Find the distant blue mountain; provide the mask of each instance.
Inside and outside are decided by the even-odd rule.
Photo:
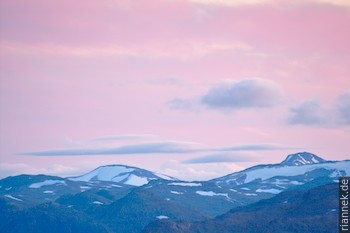
[[[327,185],[319,186],[309,190],[297,190],[284,192],[270,199],[262,200],[253,204],[233,209],[227,213],[212,219],[196,222],[191,222],[177,221],[170,219],[159,220],[151,223],[141,232],[146,233],[190,233],[194,232],[199,233],[215,232],[226,233],[268,233],[272,232],[295,233],[329,233],[338,231],[338,191],[337,184],[333,183]]]
[[[277,214],[293,219],[288,224],[299,221],[297,214],[289,209],[283,213],[285,205],[275,202],[285,195],[293,196],[305,199],[293,202],[293,208],[302,210],[301,204],[311,206],[311,202],[316,200],[318,194],[314,197],[308,197],[306,193],[336,182],[339,176],[350,176],[350,161],[328,161],[308,152],[301,152],[287,156],[285,160],[277,164],[258,165],[250,168],[208,181],[182,181],[175,178],[134,167],[119,165],[108,165],[97,168],[92,171],[80,176],[64,178],[55,176],[37,175],[23,175],[10,177],[0,180],[0,212],[3,220],[0,225],[1,232],[94,232],[137,233],[143,231],[150,232],[154,226],[155,231],[171,232],[172,226],[176,229],[198,229],[198,232],[209,232],[202,229],[211,229],[215,226],[219,229],[225,229],[233,222],[239,226],[239,222],[248,223],[256,218],[261,223],[275,221],[276,225],[270,225],[277,227],[280,220],[272,217]],[[243,212],[248,209],[258,214],[264,214],[259,217]],[[239,221],[217,216],[238,216]],[[328,217],[323,219],[325,223],[332,223]],[[268,226],[260,225],[267,233]],[[52,221],[62,222],[60,227]],[[259,212],[263,204],[265,208],[263,212]],[[334,203],[330,199],[328,205]],[[290,228],[303,232],[298,228]],[[277,208],[282,208],[280,213]]]

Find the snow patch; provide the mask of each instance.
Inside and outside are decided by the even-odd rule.
[[[24,201],[20,199],[12,196],[13,195],[6,195],[8,194],[4,195],[5,197],[18,201]]]
[[[313,157],[311,158],[312,162],[317,163],[319,163],[319,161],[318,161]]]
[[[44,194],[54,194],[54,191],[46,190],[48,191],[43,191]]]
[[[229,194],[223,193],[216,193],[212,191],[197,191],[195,192],[199,195],[206,196],[224,196],[228,198],[229,198],[228,195]]]
[[[335,171],[332,172],[329,176],[329,177],[334,178],[341,176],[340,172],[335,170]]]
[[[304,183],[297,181],[290,181],[291,184],[296,185],[300,185],[304,184]]]
[[[57,184],[66,185],[65,181],[59,180],[47,180],[42,182],[36,183],[34,183],[29,186],[29,188],[40,188],[44,186],[54,185]]]
[[[255,191],[260,193],[263,192],[268,193],[277,194],[281,192],[282,192],[282,190],[274,189],[258,189]]]
[[[95,201],[91,203],[98,205],[102,205],[105,204],[99,201]]]
[[[275,181],[271,181],[261,182],[263,183],[267,183],[274,184],[280,187],[280,186],[278,185],[287,185],[291,184],[296,185],[301,185],[304,183],[297,181],[296,181],[285,179],[275,179]],[[281,187],[281,188],[285,188],[283,187]]]
[[[290,160],[292,157],[292,155],[288,155],[286,161],[285,159],[286,162]]]
[[[298,166],[294,166],[272,167],[267,167],[253,170],[245,172],[241,172],[235,173],[231,175],[231,179],[226,180],[227,182],[232,181],[245,174],[246,176],[244,183],[248,183],[256,179],[260,179],[264,181],[268,179],[272,178],[276,176],[293,176],[302,175],[308,172],[312,171],[316,169],[323,168],[329,170],[333,170],[335,169],[339,171],[344,171],[346,176],[350,174],[350,161],[339,161],[341,162],[327,163],[321,163],[308,165]]]
[[[244,193],[244,195],[249,196],[257,196],[257,194],[253,193]]]
[[[148,179],[146,177],[142,177],[136,176],[132,174],[131,174],[126,182],[123,183],[135,186],[140,186],[144,185],[148,183]]]
[[[184,194],[183,192],[171,191],[169,191],[173,194],[175,194],[179,195]]]
[[[129,175],[124,173],[129,173],[131,172],[135,170],[135,169],[117,165],[113,166],[108,166],[100,167],[84,175],[76,177],[69,178],[70,180],[77,181],[85,181],[85,182],[93,180],[107,181],[111,181],[118,182],[121,180],[121,176],[125,178]]]
[[[302,157],[299,153],[298,156],[302,162],[300,163],[305,164],[309,164],[310,162],[305,160],[304,157]]]
[[[188,186],[192,187],[197,186],[202,186],[202,184],[200,183],[189,183],[181,182],[178,182],[174,183],[169,183],[168,185],[183,186]]]

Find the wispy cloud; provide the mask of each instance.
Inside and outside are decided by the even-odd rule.
[[[176,110],[181,110],[192,111],[197,109],[198,108],[198,104],[196,100],[194,99],[188,99],[178,98],[174,98],[166,103],[166,106],[171,109]]]
[[[103,141],[120,140],[126,140],[143,139],[147,139],[156,138],[159,136],[152,134],[127,134],[125,135],[109,135],[97,137],[92,140],[97,141]]]
[[[345,92],[347,93],[340,94],[332,105],[328,107],[324,106],[320,101],[315,100],[311,100],[305,101],[301,103],[297,106],[290,109],[291,116],[288,119],[288,123],[294,125],[305,125],[323,127],[337,127],[346,125],[350,125],[350,92]]]
[[[232,0],[191,0],[191,2],[199,4],[212,5],[231,6],[236,6],[249,5],[253,5],[270,3],[273,1],[271,0]]]
[[[221,153],[219,154],[215,154],[199,157],[194,158],[182,161],[182,163],[187,164],[191,164],[210,163],[225,163],[240,162],[244,162],[251,161],[256,157],[246,153]]]
[[[157,142],[134,144],[121,146],[113,148],[86,149],[72,149],[52,150],[36,152],[24,153],[25,155],[48,156],[68,156],[91,155],[109,155],[132,154],[157,154],[162,153],[166,154],[173,153],[187,153],[199,150],[199,144],[191,142],[167,141],[163,142]]]
[[[0,163],[0,178],[22,174],[38,174],[59,175],[73,175],[80,171],[80,169],[75,167],[66,166],[61,164],[52,164],[43,168],[43,167],[32,165],[21,163]]]
[[[269,143],[264,143],[262,144],[252,144],[238,145],[226,147],[215,149],[212,151],[255,151],[274,150],[279,150],[298,149],[302,149],[300,148],[292,147],[279,144]]]
[[[247,5],[253,5],[274,4],[278,3],[283,4],[292,4],[290,3],[297,4],[302,4],[309,3],[307,4],[314,3],[321,3],[334,5],[343,6],[350,6],[350,4],[348,0],[312,0],[290,1],[292,2],[284,1],[280,1],[280,2],[272,0],[190,0],[191,2],[199,4],[212,5],[217,5],[235,7]]]
[[[187,164],[177,160],[170,160],[164,163],[159,172],[176,177],[181,179],[190,181],[197,180],[207,180],[229,174],[235,171],[243,170],[245,168],[233,163],[199,163]]]
[[[198,143],[193,142],[171,141],[165,141],[163,142],[155,142],[145,143],[126,145],[121,146],[112,148],[84,149],[71,149],[51,150],[35,152],[23,153],[23,155],[46,156],[71,156],[94,155],[116,155],[139,154],[162,154],[185,153],[212,152],[242,151],[250,151],[271,150],[275,150],[296,149],[294,148],[276,144],[254,144],[240,145],[216,148],[206,148],[202,145]]]

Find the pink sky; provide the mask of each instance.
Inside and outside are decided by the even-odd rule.
[[[330,160],[350,159],[350,5],[348,1],[332,0],[275,1],[271,0],[234,1],[222,0],[74,1],[53,1],[34,0],[26,1],[6,0],[0,2],[0,177],[25,173],[42,173],[66,176],[78,174],[105,164],[123,164],[140,167],[185,179],[206,179],[224,175],[260,163],[278,163],[288,154],[303,151],[309,151]],[[71,150],[82,151],[118,149],[116,154],[72,155]],[[218,160],[204,163],[188,163],[184,161],[209,156]],[[128,153],[120,152],[125,145],[132,145]],[[96,140],[97,137],[119,136],[108,140]],[[249,150],[241,151],[235,147],[245,144]],[[261,144],[269,146],[270,150],[263,150]],[[236,146],[227,152],[221,149]]]

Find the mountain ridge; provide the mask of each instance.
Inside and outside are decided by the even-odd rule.
[[[327,162],[327,160],[325,160],[322,158],[314,154],[307,152],[298,152],[300,153],[291,154],[287,156],[285,160],[280,163],[280,165],[289,166],[297,166],[309,164],[313,164]]]
[[[129,184],[127,180],[128,177],[121,177],[118,175],[126,175],[127,172],[131,172],[130,175],[134,175],[131,173],[136,171],[139,175],[140,179],[134,183],[132,181],[130,185],[139,186],[143,185],[147,183],[151,180],[157,179],[176,180],[180,180],[180,179],[170,176],[151,171],[137,167],[133,166],[118,164],[112,164],[100,166],[91,171],[79,176],[67,177],[69,179],[75,181],[94,181],[92,180],[101,181],[113,181],[117,180],[116,182],[124,181],[124,183]],[[294,166],[300,166],[316,164],[327,163],[331,163],[342,162],[338,161],[326,160],[312,153],[305,151],[287,155],[286,157],[282,162],[274,164],[261,164],[246,168],[246,169],[228,174],[224,176],[215,178],[210,180],[215,180],[238,173],[253,170],[264,167]],[[88,179],[87,177],[97,171],[110,168],[112,167],[122,167],[128,169],[132,169],[132,171],[118,172],[114,177],[98,179],[98,174],[94,175]],[[346,159],[341,161],[347,161]],[[147,181],[143,178],[147,178]],[[141,174],[144,173],[144,175]]]
[[[199,233],[212,232],[217,232],[217,229],[224,233],[239,232],[256,233],[260,232],[264,233],[275,232],[303,232],[307,233],[320,232],[324,233],[333,232],[337,229],[338,215],[337,184],[333,183],[316,187],[309,190],[300,190],[288,191],[277,195],[269,199],[264,200],[245,206],[234,208],[226,213],[215,218],[202,221],[193,222],[169,219],[159,220],[152,222],[143,229],[142,233],[161,233],[165,232],[172,233],[188,233],[195,232]]]
[[[70,180],[75,181],[86,181],[84,182],[93,181],[108,181],[130,185],[135,186],[141,186],[145,184],[149,183],[150,180],[160,179],[173,180],[177,180],[177,179],[169,176],[158,173],[152,172],[141,168],[130,166],[118,164],[108,165],[100,166],[93,170],[82,175],[73,177],[66,177]]]
[[[183,181],[172,178],[167,181],[168,176],[148,171],[140,168],[116,164],[102,166],[80,176],[64,178],[55,176],[37,175],[21,175],[7,178],[0,180],[0,198],[6,205],[0,208],[0,212],[7,209],[5,219],[12,219],[13,216],[24,212],[8,209],[7,205],[28,211],[31,220],[35,221],[36,214],[44,212],[48,214],[50,219],[61,219],[67,223],[86,222],[92,219],[97,223],[90,226],[97,229],[101,226],[111,233],[133,232],[138,233],[145,227],[155,221],[177,220],[187,222],[191,222],[203,219],[211,219],[224,214],[232,209],[246,206],[264,199],[268,200],[279,194],[295,190],[303,192],[326,184],[335,183],[339,176],[350,175],[350,160],[340,161],[326,161],[310,156],[304,159],[307,164],[292,163],[290,166],[281,164],[259,165],[234,173],[208,181]],[[27,222],[28,227],[43,227],[48,233],[50,225],[41,221],[34,223]],[[143,182],[130,184],[129,178],[142,177]],[[299,155],[295,154],[287,161],[303,161]],[[55,212],[49,212],[51,202]],[[74,218],[75,213],[81,213],[80,218]],[[61,213],[67,213],[67,220]],[[307,163],[308,158],[312,163]],[[66,232],[70,230],[69,225]],[[297,160],[292,160],[293,156]],[[41,206],[38,211],[37,206]]]

